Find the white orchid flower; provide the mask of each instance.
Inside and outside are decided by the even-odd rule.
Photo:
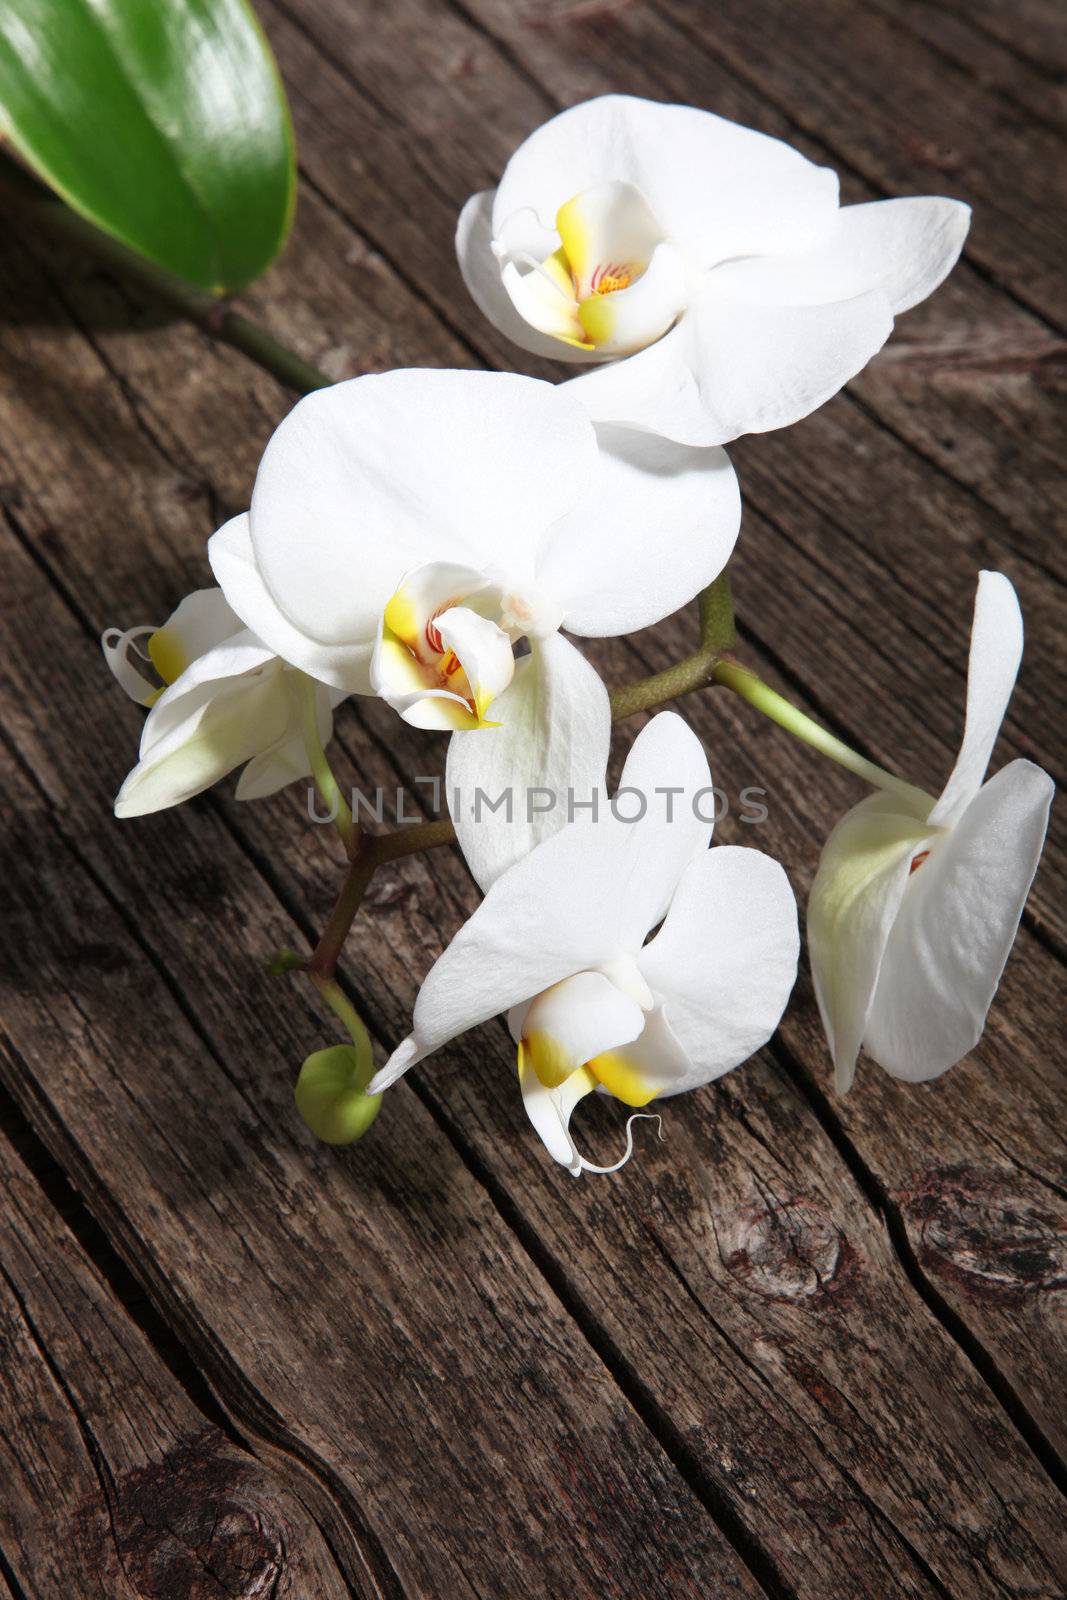
[[[518,345],[539,355],[597,365],[567,386],[597,420],[623,423],[693,445],[709,445],[790,424],[816,409],[858,373],[888,338],[895,316],[926,298],[955,265],[970,223],[967,206],[945,198],[905,198],[839,208],[837,175],[775,139],[695,108],[611,95],[574,106],[542,125],[511,155],[498,189],[473,196],[460,215],[456,248],[466,284],[483,313]]]
[[[430,970],[416,1002],[412,1032],[369,1085],[372,1095],[392,1085],[408,1068],[467,1029],[505,1012],[518,1047],[519,1079],[526,1110],[551,1155],[573,1173],[615,1170],[595,1166],[579,1153],[568,1127],[577,1101],[598,1087],[633,1108],[705,1084],[741,1063],[766,1042],[777,1025],[795,980],[798,951],[796,906],[784,871],[759,851],[736,847],[709,848],[713,799],[707,761],[696,737],[676,714],[663,712],[642,730],[630,751],[613,807],[602,792],[599,812],[564,826],[496,880],[483,902]],[[598,749],[602,775],[608,750],[606,734]]]
[[[835,1085],[842,1094],[852,1086],[860,1044],[892,1076],[914,1082],[935,1078],[957,1063],[979,1040],[1013,941],[1043,845],[1054,786],[1048,774],[1027,759],[1015,759],[987,782],[983,781],[1017,674],[1023,643],[1022,619],[1014,589],[1003,573],[980,573],[971,642],[964,737],[953,771],[940,797],[880,793],[861,802],[838,823],[826,843],[808,903],[808,933],[815,990],[835,1066]]]
[[[101,637],[106,661],[130,697],[150,709],[143,730],[138,763],[124,782],[114,805],[117,817],[144,815],[183,802],[243,765],[236,792],[238,800],[261,798],[310,773],[303,736],[308,694],[313,694],[318,739],[324,743],[332,734],[332,708],[340,697],[321,684],[310,685],[240,623],[218,588],[197,591],[184,599],[164,626],[140,625],[125,631],[110,629]]]
[[[698,450],[610,426],[595,428],[578,401],[545,382],[508,374],[420,370],[357,378],[310,395],[296,406],[268,443],[255,483],[250,512],[216,532],[208,549],[215,576],[241,620],[286,660],[343,691],[380,695],[416,726],[478,732],[451,779],[471,792],[501,772],[521,795],[527,787],[583,787],[607,717],[607,698],[592,669],[557,630],[588,636],[627,634],[671,615],[720,573],[732,552],[741,519],[737,481],[725,452]],[[538,837],[537,823],[516,828],[497,868],[523,853]],[[513,645],[525,635],[531,656],[516,666]]]

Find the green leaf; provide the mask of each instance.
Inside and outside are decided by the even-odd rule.
[[[201,289],[218,292],[239,288],[265,268],[281,248],[291,222],[295,192],[295,156],[288,106],[271,52],[246,0],[0,0],[0,130],[39,174],[78,212],[121,241]]]

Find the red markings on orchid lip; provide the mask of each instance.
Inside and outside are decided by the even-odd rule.
[[[446,612],[462,603],[462,597],[457,596],[449,599],[436,608],[428,619],[424,631],[424,637],[429,648],[436,655],[441,655],[445,653],[445,647],[439,629],[435,626],[436,620]]]
[[[909,876],[913,873],[923,864],[930,854],[930,850],[924,850],[916,855],[912,860],[909,871]]]
[[[591,291],[597,294],[608,294],[629,287],[633,277],[632,269],[623,264],[604,264],[596,266],[591,278]]]

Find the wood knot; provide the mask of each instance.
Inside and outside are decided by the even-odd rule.
[[[811,1201],[800,1197],[785,1200],[769,1199],[761,1195],[744,1204],[736,1215],[723,1242],[723,1260],[728,1271],[744,1287],[770,1299],[792,1302],[813,1301],[841,1293],[853,1280],[857,1269],[856,1254],[835,1222]]]
[[[962,1165],[944,1169],[923,1169],[899,1199],[912,1231],[918,1235],[920,1258],[944,1277],[951,1277],[973,1292],[1012,1298],[1067,1286],[1067,1210],[1051,1191],[1036,1187],[1029,1193],[1020,1188],[1018,1172],[1010,1169],[983,1169]]]
[[[286,1532],[270,1508],[260,1503],[250,1480],[255,1473],[215,1430],[210,1430],[169,1452],[159,1463],[122,1475],[105,1504],[102,1496],[81,1509],[78,1531],[97,1542],[101,1572],[120,1573],[141,1600],[265,1600],[278,1593],[286,1562]]]

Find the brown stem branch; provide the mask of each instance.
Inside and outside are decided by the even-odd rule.
[[[348,868],[335,904],[312,955],[303,968],[314,980],[332,978],[341,951],[370,881],[379,866],[413,853],[454,842],[455,830],[448,818],[438,821],[421,823],[386,834],[374,836],[362,835]]]

